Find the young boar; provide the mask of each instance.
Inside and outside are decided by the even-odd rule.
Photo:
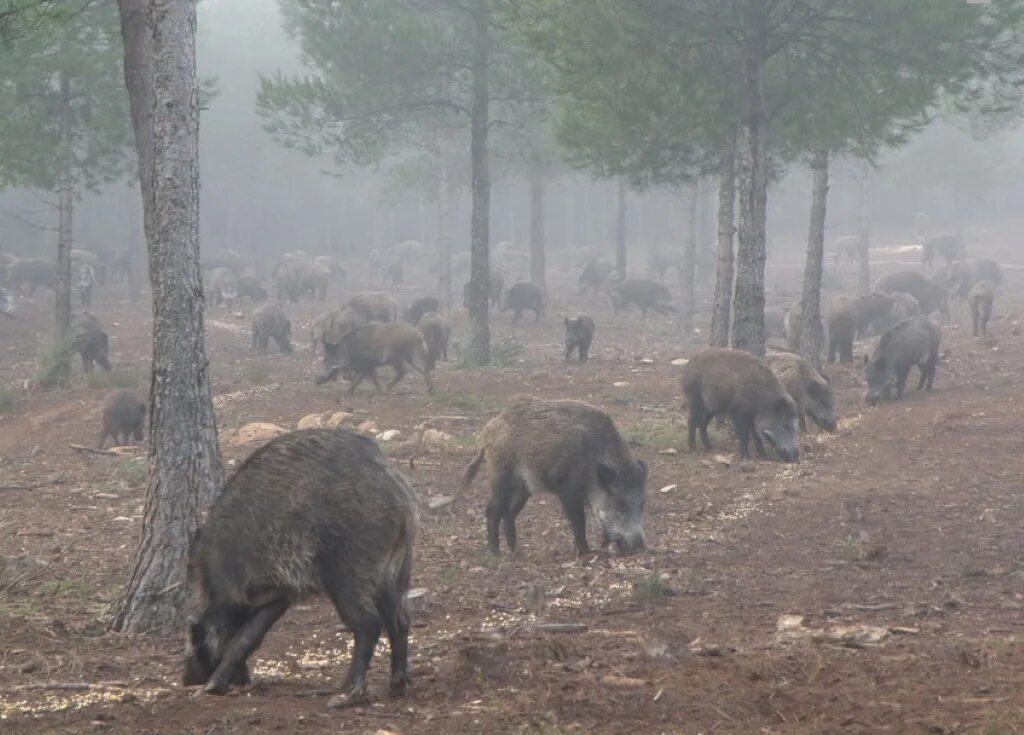
[[[585,314],[579,314],[575,319],[563,318],[565,333],[565,361],[569,361],[575,350],[581,363],[587,362],[591,345],[595,331],[595,325],[593,319]]]
[[[991,315],[995,292],[995,287],[989,281],[983,280],[977,282],[970,290],[968,296],[972,319],[973,336],[979,336],[979,330],[982,336],[987,336],[987,324]]]
[[[763,440],[767,439],[775,448],[780,458],[788,463],[798,461],[798,416],[796,404],[768,366],[746,351],[720,348],[707,348],[699,353],[684,366],[681,378],[682,389],[689,407],[688,429],[690,451],[696,450],[696,434],[698,429],[706,451],[711,449],[707,428],[715,414],[727,414],[732,418],[739,441],[740,457],[749,458],[749,441],[752,436],[759,455],[766,456]]]
[[[795,403],[799,414],[799,427],[801,431],[807,431],[806,416],[810,417],[819,427],[829,432],[836,431],[835,399],[831,385],[827,378],[822,376],[806,358],[794,353],[769,351],[766,356],[767,363]]]
[[[932,390],[939,351],[942,329],[926,316],[922,315],[900,322],[881,336],[870,358],[865,354],[865,375],[868,388],[865,398],[867,405],[875,405],[888,396],[894,383],[896,388],[896,400],[901,400],[910,369],[914,365],[918,366],[921,374],[918,389]]]
[[[423,315],[418,321],[418,326],[427,347],[428,361],[428,366],[431,371],[435,368],[438,358],[443,358],[444,362],[448,362],[448,346],[450,334],[450,329],[448,323],[436,313],[432,311]]]
[[[73,318],[70,327],[72,349],[80,354],[84,372],[92,373],[94,364],[99,364],[105,371],[110,372],[111,368],[109,360],[109,341],[98,320],[91,313],[83,312]]]
[[[586,505],[596,513],[605,544],[613,543],[622,554],[644,549],[645,540],[642,526],[647,468],[643,461],[634,460],[628,446],[606,412],[582,402],[566,400],[543,400],[521,395],[485,426],[480,435],[480,449],[465,471],[464,488],[469,486],[486,459],[489,472],[491,497],[486,510],[488,546],[493,555],[499,552],[499,525],[511,551],[517,545],[516,518],[531,495],[544,490],[557,495],[572,528],[577,552],[584,555],[590,551],[586,535]]]
[[[101,431],[98,447],[102,449],[107,438],[111,436],[117,445],[124,445],[129,443],[133,438],[135,442],[141,442],[143,438],[143,429],[147,410],[145,405],[132,390],[124,389],[110,394],[103,403]]]
[[[291,325],[280,304],[276,303],[262,305],[254,310],[251,317],[252,341],[252,348],[265,355],[268,350],[269,339],[273,338],[282,353],[292,354],[292,346],[290,341],[291,331]]]
[[[404,477],[390,466],[372,439],[347,430],[313,429],[283,435],[253,452],[228,481],[201,529],[193,537],[187,564],[187,635],[183,677],[185,686],[204,685],[204,693],[225,694],[231,686],[249,683],[248,659],[273,625],[296,602],[314,595],[326,595],[355,640],[350,667],[332,706],[355,704],[367,700],[367,670],[382,630],[387,634],[391,651],[391,693],[401,695],[409,681],[408,658],[409,619],[403,602],[410,582],[417,519],[415,494]]]

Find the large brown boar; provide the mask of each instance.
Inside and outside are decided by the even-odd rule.
[[[383,291],[367,291],[356,294],[350,301],[349,305],[352,309],[370,321],[386,323],[396,321],[398,313],[398,303],[390,293]]]
[[[37,287],[42,286],[53,289],[56,281],[56,266],[54,261],[43,259],[16,259],[6,267],[6,285],[16,293],[22,293],[22,284],[29,284],[29,295],[33,295]]]
[[[296,602],[314,595],[326,595],[356,640],[350,666],[333,706],[359,703],[367,698],[366,672],[383,629],[391,648],[391,693],[401,695],[409,681],[408,658],[409,619],[403,602],[410,583],[417,518],[415,494],[401,474],[391,467],[372,439],[347,430],[313,429],[283,435],[253,452],[228,481],[201,529],[193,537],[187,565],[187,637],[183,676],[184,685],[205,685],[204,692],[224,695],[232,685],[246,685],[250,679],[247,661],[272,626]]]
[[[979,330],[982,336],[987,336],[987,324],[990,318],[995,294],[995,286],[988,281],[982,280],[974,284],[968,294],[968,298],[972,319],[973,336],[979,336]]]
[[[433,370],[436,365],[438,358],[443,358],[446,363],[448,359],[448,349],[450,330],[448,323],[436,313],[432,311],[426,313],[419,319],[418,328],[422,334],[427,348],[429,369]]]
[[[124,389],[108,395],[103,405],[101,431],[98,447],[102,449],[107,437],[112,437],[115,442],[121,445],[126,444],[132,439],[136,442],[141,442],[143,438],[143,429],[147,410],[145,404],[132,390]]]
[[[486,459],[492,495],[486,510],[488,545],[491,553],[498,554],[500,525],[510,550],[514,551],[517,543],[516,518],[532,494],[545,490],[558,496],[572,529],[578,554],[589,553],[586,531],[586,505],[596,513],[605,544],[614,543],[621,554],[644,549],[643,517],[647,464],[633,458],[628,446],[609,415],[600,409],[582,402],[565,400],[543,400],[521,395],[485,426],[480,435],[480,449],[465,472],[464,486],[468,487]]]
[[[946,288],[930,280],[923,275],[915,271],[899,271],[894,273],[887,274],[878,280],[875,285],[875,290],[881,293],[888,294],[896,292],[903,292],[911,294],[918,302],[921,314],[926,316],[938,311],[944,322],[949,323],[948,292]]]
[[[348,306],[338,309],[334,309],[320,315],[312,321],[310,333],[312,347],[315,354],[318,345],[323,345],[325,367],[329,368],[341,361],[338,355],[338,346],[342,338],[359,327],[365,326],[371,323],[366,317]]]
[[[281,305],[277,303],[263,304],[256,308],[251,315],[252,347],[262,354],[267,354],[269,341],[272,337],[282,353],[292,354],[291,335],[291,325]]]
[[[508,289],[505,295],[505,300],[503,311],[514,310],[513,323],[518,321],[523,311],[528,310],[534,311],[536,323],[545,313],[545,301],[544,294],[534,283],[524,282],[517,282]]]
[[[800,355],[789,352],[769,351],[766,356],[767,363],[795,403],[799,414],[799,426],[801,431],[807,431],[806,416],[810,417],[819,427],[829,432],[836,431],[835,399],[831,385],[827,378],[820,374],[809,361]]]
[[[410,367],[423,376],[430,394],[434,391],[427,347],[419,330],[405,323],[396,322],[387,324],[372,324],[357,328],[341,337],[330,356],[338,361],[324,374],[314,379],[317,385],[336,379],[340,373],[353,376],[347,395],[351,396],[364,378],[372,381],[379,393],[383,391],[375,373],[378,367],[391,366],[396,373],[388,386],[389,390],[404,377]]]
[[[672,303],[672,296],[668,289],[659,283],[645,279],[626,279],[613,286],[610,290],[610,295],[615,313],[619,313],[621,309],[630,304],[636,305],[641,311],[642,317],[646,320],[647,312],[651,310],[660,313],[676,312],[676,308]]]
[[[769,366],[746,351],[720,348],[706,348],[690,360],[682,369],[681,386],[689,407],[688,429],[690,451],[696,450],[696,434],[698,429],[706,451],[712,448],[706,429],[716,414],[730,415],[739,440],[740,457],[748,459],[751,436],[759,455],[766,456],[763,439],[772,444],[783,461],[798,462],[798,414],[796,405]]]
[[[870,358],[865,354],[865,375],[868,388],[865,398],[866,404],[873,405],[888,397],[894,384],[896,389],[896,400],[901,400],[911,366],[917,365],[921,373],[918,389],[932,390],[939,353],[942,329],[928,317],[923,315],[900,322],[882,335]]]

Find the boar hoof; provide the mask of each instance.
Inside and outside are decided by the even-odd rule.
[[[330,709],[340,709],[359,705],[367,703],[369,700],[368,690],[365,684],[348,692],[336,695],[329,700],[327,706]]]

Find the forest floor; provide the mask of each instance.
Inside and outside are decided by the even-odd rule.
[[[434,397],[413,373],[390,394],[376,395],[368,385],[346,399],[343,384],[312,385],[317,363],[307,346],[305,324],[323,308],[310,302],[290,308],[298,350],[294,355],[252,355],[246,320],[223,309],[211,309],[207,323],[219,425],[227,463],[235,464],[255,448],[230,441],[235,430],[249,421],[268,421],[291,427],[307,413],[346,411],[401,435],[383,446],[424,499],[412,586],[426,590],[414,615],[411,688],[405,699],[388,699],[384,642],[371,669],[372,704],[341,710],[325,707],[345,673],[350,639],[325,600],[309,600],[286,614],[254,657],[254,685],[221,698],[196,695],[179,684],[183,639],[156,640],[111,634],[107,627],[135,553],[144,502],[145,448],[104,456],[74,449],[97,440],[101,402],[110,385],[147,385],[149,306],[129,304],[120,285],[101,290],[94,310],[111,333],[114,374],[86,380],[77,364],[71,389],[23,395],[19,386],[35,374],[40,337],[49,327],[49,293],[24,301],[20,318],[0,322],[0,493],[0,731],[179,733],[629,733],[1024,733],[1024,335],[1024,271],[1010,268],[987,339],[972,338],[965,304],[954,304],[954,323],[945,329],[935,392],[865,409],[860,365],[830,366],[841,418],[836,434],[805,434],[800,465],[736,461],[734,440],[721,429],[714,453],[689,454],[675,359],[696,353],[704,336],[683,340],[673,319],[612,314],[604,296],[577,297],[566,279],[545,319],[510,325],[509,315],[495,316],[496,343],[512,334],[524,351],[503,367],[459,369],[455,362],[440,365]],[[636,557],[577,556],[555,498],[533,497],[520,519],[520,552],[491,559],[485,551],[483,482],[460,495],[460,474],[473,453],[475,433],[517,393],[582,399],[606,408],[651,468],[645,524],[649,549]],[[561,313],[591,312],[599,327],[588,365],[563,363]],[[447,446],[413,447],[415,427],[435,428],[450,436]],[[796,258],[773,265],[768,277],[795,290]],[[581,632],[549,633],[532,625],[582,622]],[[455,500],[433,512],[427,505],[444,494]],[[1013,250],[993,246],[993,254],[1013,264]],[[465,324],[457,314],[455,340],[464,339]],[[409,287],[399,294],[405,304],[420,292]]]

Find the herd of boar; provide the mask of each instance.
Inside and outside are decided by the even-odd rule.
[[[368,698],[366,674],[379,637],[386,634],[390,645],[392,693],[401,695],[409,681],[409,620],[404,601],[410,585],[418,506],[413,488],[369,437],[343,429],[308,429],[279,436],[251,454],[232,475],[192,542],[188,561],[187,642],[183,681],[217,695],[251,680],[247,661],[270,628],[296,601],[311,595],[326,595],[355,640],[350,667],[333,707],[357,703]],[[532,494],[546,491],[559,499],[578,553],[588,554],[587,513],[595,515],[603,543],[626,555],[646,548],[643,521],[648,466],[634,455],[609,413],[581,401],[516,397],[479,433],[479,448],[464,472],[463,487],[468,487],[484,465],[491,494],[485,512],[487,547],[497,555],[502,535],[511,552],[517,547],[516,519]],[[877,334],[877,341],[864,362],[867,404],[902,397],[911,367],[920,369],[919,388],[933,388],[942,330],[930,315],[949,321],[949,297],[968,300],[975,335],[985,335],[1002,272],[993,260],[965,261],[955,245],[940,238],[925,244],[925,267],[939,255],[949,261],[945,274],[931,279],[913,270],[887,274],[867,295],[834,297],[826,313],[827,362],[852,362],[854,339]],[[731,419],[741,457],[749,457],[751,442],[762,457],[770,446],[785,463],[799,461],[799,433],[810,421],[827,432],[837,429],[835,401],[829,379],[794,350],[772,350],[762,359],[736,349],[706,348],[685,362],[678,380],[688,408],[688,448],[712,449],[707,427],[716,415]],[[350,396],[365,379],[382,391],[377,369],[392,368],[391,388],[411,370],[421,375],[430,393],[437,362],[448,359],[450,329],[435,296],[418,298],[403,309],[388,291],[365,291],[316,318],[311,325],[312,349],[323,354],[323,372],[314,379],[317,385],[345,376]],[[210,306],[250,300],[252,349],[265,354],[272,340],[282,353],[292,353],[292,329],[284,306],[307,295],[323,303],[329,286],[347,277],[335,259],[288,252],[274,268],[270,288],[244,271],[236,255],[226,250],[206,264],[206,297]],[[649,279],[622,278],[609,263],[592,258],[581,266],[579,292],[606,290],[616,313],[632,304],[644,316],[677,310],[659,277],[676,262],[664,256]],[[100,443],[141,441],[147,407],[131,390],[110,394],[103,405]],[[537,321],[545,316],[546,294],[530,282],[518,281],[507,288],[501,272],[489,277],[489,304],[513,312],[513,322],[529,310]],[[110,369],[107,335],[94,315],[83,311],[75,317],[71,338],[85,370]],[[595,332],[594,319],[583,313],[563,318],[565,359],[587,363]],[[52,285],[52,268],[36,260],[5,261],[6,289]],[[371,278],[398,284],[415,249],[403,243],[408,258],[375,251],[370,260]],[[106,279],[106,268],[76,251],[76,284],[84,308],[91,303],[92,279]],[[799,302],[776,319],[766,313],[766,326],[796,348],[803,315]],[[0,312],[13,315],[13,297],[0,289]]]

